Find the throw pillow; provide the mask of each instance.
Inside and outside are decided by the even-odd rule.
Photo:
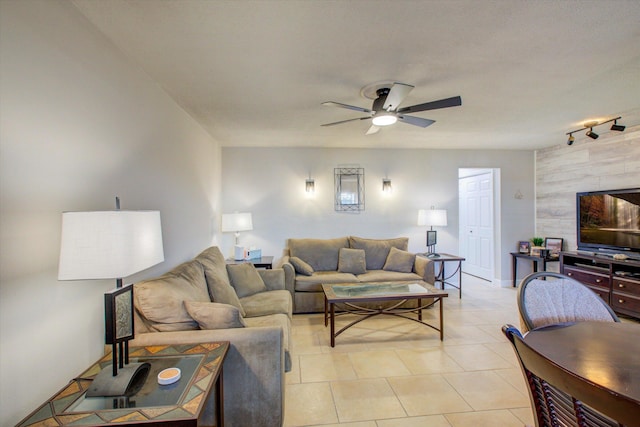
[[[413,267],[415,262],[415,254],[392,247],[390,250],[383,268],[383,270],[410,273],[413,271]]]
[[[253,264],[247,263],[241,264],[233,264],[227,265],[227,269],[231,283],[231,284],[236,291],[238,297],[241,298],[256,294],[267,290],[266,286],[264,282]]]
[[[339,256],[338,271],[343,273],[360,274],[366,273],[366,268],[365,251],[361,249],[357,249],[341,248],[339,252]]]
[[[200,329],[204,329],[208,330],[215,329],[240,328],[247,326],[238,308],[227,304],[198,302],[192,301],[185,301],[184,304],[187,311],[199,325]]]
[[[200,253],[196,259],[203,267],[211,301],[226,304],[230,304],[238,308],[243,316],[247,315],[240,302],[235,290],[231,285],[227,271],[224,257],[218,247],[213,246]]]
[[[314,273],[314,271],[312,267],[307,263],[301,259],[297,257],[291,257],[290,256],[289,261],[293,266],[296,272],[303,275],[310,276]]]

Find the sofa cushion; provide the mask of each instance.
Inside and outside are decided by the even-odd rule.
[[[272,314],[263,316],[247,318],[245,320],[247,327],[255,327],[278,326],[282,328],[284,337],[283,342],[285,351],[289,351],[290,347],[291,322],[288,316],[284,314]]]
[[[366,272],[365,250],[359,249],[341,248],[339,252],[339,256],[338,271],[343,273],[362,274]]]
[[[347,237],[341,238],[327,239],[312,239],[308,238],[302,239],[289,239],[288,242],[289,255],[293,257],[298,257],[310,265],[314,271],[338,271],[339,252],[340,248],[349,247],[349,242]]]
[[[386,261],[383,267],[383,270],[401,272],[409,273],[413,271],[413,267],[415,262],[415,254],[392,247],[389,251]]]
[[[189,301],[210,302],[202,265],[193,261],[191,261],[180,265],[161,277],[136,283],[134,290],[134,300],[136,308],[142,316],[152,322],[152,327],[157,330],[182,330],[197,329],[197,324],[189,314],[184,306],[183,301]]]
[[[231,286],[227,272],[225,259],[218,247],[213,246],[205,250],[196,257],[196,261],[200,263],[204,269],[205,277],[211,301],[226,304],[230,304],[238,308],[244,317],[245,313],[234,288]]]
[[[227,265],[227,269],[231,283],[235,290],[238,297],[241,298],[265,291],[267,290],[266,286],[260,275],[258,273],[254,265],[249,263],[244,263],[242,264],[233,264]]]
[[[297,273],[309,276],[313,274],[314,272],[313,268],[307,263],[301,259],[297,257],[291,257],[290,256],[289,261],[293,266],[296,272]]]
[[[295,284],[295,292],[321,292],[322,288],[321,284],[326,283],[352,283],[358,281],[356,276],[350,273],[342,273],[334,271],[332,272],[327,271],[325,272],[316,272],[311,276],[296,275]]]
[[[397,281],[420,281],[424,279],[421,276],[415,273],[406,273],[393,271],[377,270],[370,270],[366,273],[357,276],[357,280],[360,282],[374,282]]]
[[[185,301],[184,304],[187,311],[198,324],[200,328],[209,330],[214,329],[241,328],[246,326],[239,309],[232,305],[226,304],[207,302]]]
[[[246,318],[275,314],[285,314],[290,317],[292,316],[292,300],[291,293],[286,290],[276,290],[274,291],[266,291],[242,298],[241,303],[246,313]]]
[[[391,247],[406,251],[408,250],[408,238],[376,239],[368,239],[352,236],[349,239],[349,247],[356,249],[364,249],[366,254],[366,270],[378,270],[382,269],[385,263]]]

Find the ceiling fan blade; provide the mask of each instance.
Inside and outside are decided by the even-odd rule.
[[[325,102],[321,104],[327,106],[331,106],[343,108],[357,111],[361,112],[370,113],[372,112],[372,110],[356,106],[330,101],[329,102]]]
[[[365,135],[369,135],[377,133],[380,129],[381,128],[375,125],[371,125],[365,134]]]
[[[414,86],[397,82],[392,85],[383,105],[383,108],[388,111],[393,111],[397,110],[400,104],[406,97],[410,93]]]
[[[343,120],[341,121],[324,124],[320,125],[323,126],[331,126],[349,122],[354,121],[362,120],[371,119],[371,117],[360,117],[362,118],[358,118]]]
[[[417,126],[419,126],[425,128],[436,122],[434,120],[426,119],[412,116],[402,115],[398,115],[398,120],[402,122]]]
[[[451,107],[458,106],[462,105],[461,96],[457,96],[453,97],[430,102],[425,103],[402,108],[396,111],[399,113],[413,113],[423,111],[445,108]]]

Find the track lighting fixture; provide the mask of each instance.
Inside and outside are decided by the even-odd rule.
[[[584,128],[574,130],[566,133],[569,136],[567,141],[567,145],[572,145],[575,140],[574,133],[586,130],[588,130],[585,135],[595,140],[599,138],[599,134],[595,133],[593,130],[594,127],[599,126],[606,123],[614,122],[610,129],[614,131],[618,131],[621,132],[625,130],[626,126],[617,124],[617,120],[621,120],[621,116],[614,118],[601,122],[595,121],[587,122],[583,124]]]
[[[610,129],[612,130],[621,132],[625,130],[626,126],[622,125],[618,125],[617,123],[617,119],[614,119],[614,124],[612,125]]]
[[[594,132],[593,133],[593,128],[589,128],[591,129],[587,132],[586,133],[587,136],[593,139],[596,139],[600,136]]]

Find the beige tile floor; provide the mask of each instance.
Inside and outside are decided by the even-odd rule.
[[[524,380],[512,349],[500,329],[504,323],[518,324],[516,289],[496,287],[472,276],[463,275],[463,298],[459,300],[457,290],[451,289],[445,301],[445,338],[442,343],[437,332],[414,322],[389,316],[379,316],[362,322],[337,337],[335,348],[330,348],[328,328],[324,327],[323,314],[295,315],[293,319],[292,345],[293,369],[286,375],[285,426],[412,427],[520,426],[534,424]],[[437,308],[424,311],[427,319],[437,319]],[[346,324],[347,317],[337,319],[336,327]]]

